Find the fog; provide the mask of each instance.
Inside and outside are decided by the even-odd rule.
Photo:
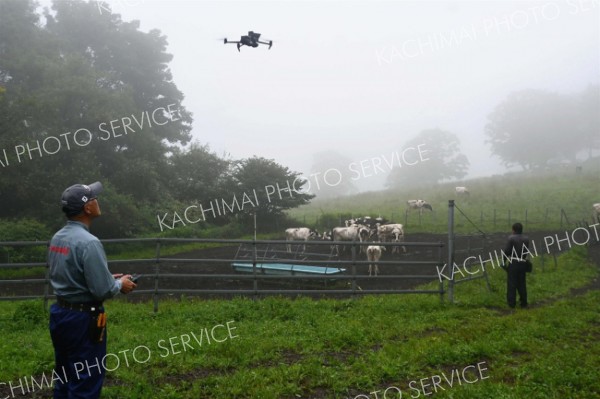
[[[439,128],[454,134],[460,139],[460,149],[470,162],[467,178],[503,173],[505,169],[485,142],[484,129],[489,113],[512,92],[528,89],[574,94],[600,81],[599,1],[403,1],[389,2],[355,1],[286,2],[178,1],[123,0],[106,2],[126,21],[139,20],[143,31],[158,29],[168,38],[168,52],[174,56],[170,65],[176,85],[186,96],[183,105],[194,114],[193,137],[220,154],[227,153],[234,159],[256,155],[272,159],[295,170],[310,174],[315,153],[334,151],[355,162],[401,150],[406,142],[425,129]],[[251,30],[261,33],[262,39],[273,40],[273,47],[243,48],[238,52],[235,45],[224,45],[223,38],[237,40]],[[385,175],[380,174],[354,184],[359,191],[383,188]],[[44,6],[50,6],[50,0],[39,2]]]

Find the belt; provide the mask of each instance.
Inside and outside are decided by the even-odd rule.
[[[72,303],[67,301],[62,298],[58,297],[57,299],[57,303],[60,307],[71,310],[91,312],[99,310],[103,306],[103,302],[92,302],[76,303]]]

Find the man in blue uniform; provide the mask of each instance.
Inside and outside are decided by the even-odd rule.
[[[512,227],[512,235],[510,235],[504,253],[511,258],[509,265],[506,269],[507,273],[507,302],[509,307],[516,308],[516,294],[519,293],[520,304],[522,308],[526,308],[528,304],[527,300],[526,277],[527,266],[526,261],[527,254],[530,253],[529,248],[530,242],[528,237],[522,234],[523,228],[522,223],[514,223]]]
[[[102,361],[106,354],[106,317],[103,306],[103,301],[121,292],[127,294],[137,286],[130,280],[130,275],[112,275],[108,269],[107,259],[102,244],[89,230],[92,220],[101,215],[97,197],[102,190],[100,181],[89,185],[76,184],[66,189],[62,195],[62,209],[68,219],[67,224],[52,237],[48,253],[51,283],[58,302],[50,307],[50,332],[55,352],[55,368],[58,375],[66,375],[66,381],[56,381],[54,388],[54,398],[99,398],[104,378],[104,370]]]

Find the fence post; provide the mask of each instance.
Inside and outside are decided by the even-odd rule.
[[[511,211],[509,208],[508,213],[508,225],[510,226],[512,225],[511,220]]]
[[[356,246],[354,241],[353,244],[351,248],[352,260],[352,292],[353,298],[355,298],[356,288]]]
[[[48,302],[51,282],[50,284],[50,276],[49,278],[50,270],[50,266],[47,259],[46,264],[46,274],[45,276],[46,282],[44,290],[44,309],[47,310],[48,308]],[[50,244],[50,240],[47,243],[47,249],[46,253],[48,253]],[[7,253],[7,257],[9,257],[8,254],[8,250]],[[6,262],[10,264],[10,261]]]
[[[528,211],[526,208],[525,213],[525,227],[527,227],[528,219]]]
[[[160,250],[161,246],[160,244],[160,240],[158,237],[156,245],[156,253],[155,276],[155,291],[153,295],[153,299],[154,313],[158,312],[158,307],[159,297],[158,293],[159,285],[160,261]]]
[[[448,296],[450,303],[454,303],[454,267],[453,269],[454,261],[453,263],[454,257],[454,200],[449,200],[448,207],[448,258],[447,265],[452,269],[451,278],[449,281],[448,292]]]
[[[408,224],[408,208],[405,212],[405,221],[404,225],[407,226]]]
[[[562,219],[563,221],[562,215],[564,215],[565,225],[566,223],[567,227],[571,224],[568,219],[566,212],[561,207],[561,228],[562,226]]]
[[[253,283],[254,297],[252,298],[256,299],[258,293],[257,280],[256,266],[257,258],[256,237],[256,234],[252,240],[253,250],[253,256],[252,260],[253,270]]]
[[[440,278],[439,288],[440,290],[440,302],[443,303],[444,301],[444,283],[442,278]],[[439,266],[443,267],[443,247],[441,244],[438,250],[438,258]]]
[[[480,218],[480,225],[483,225],[483,212],[481,209]]]
[[[495,228],[496,224],[496,209],[494,209],[493,214],[493,225]]]
[[[545,211],[544,225],[547,225],[548,215],[548,211],[549,211],[547,207]]]

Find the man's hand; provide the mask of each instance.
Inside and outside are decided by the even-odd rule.
[[[121,291],[122,293],[127,294],[137,287],[137,285],[130,279],[132,276],[128,274],[129,275],[123,275],[120,279],[122,284]]]

